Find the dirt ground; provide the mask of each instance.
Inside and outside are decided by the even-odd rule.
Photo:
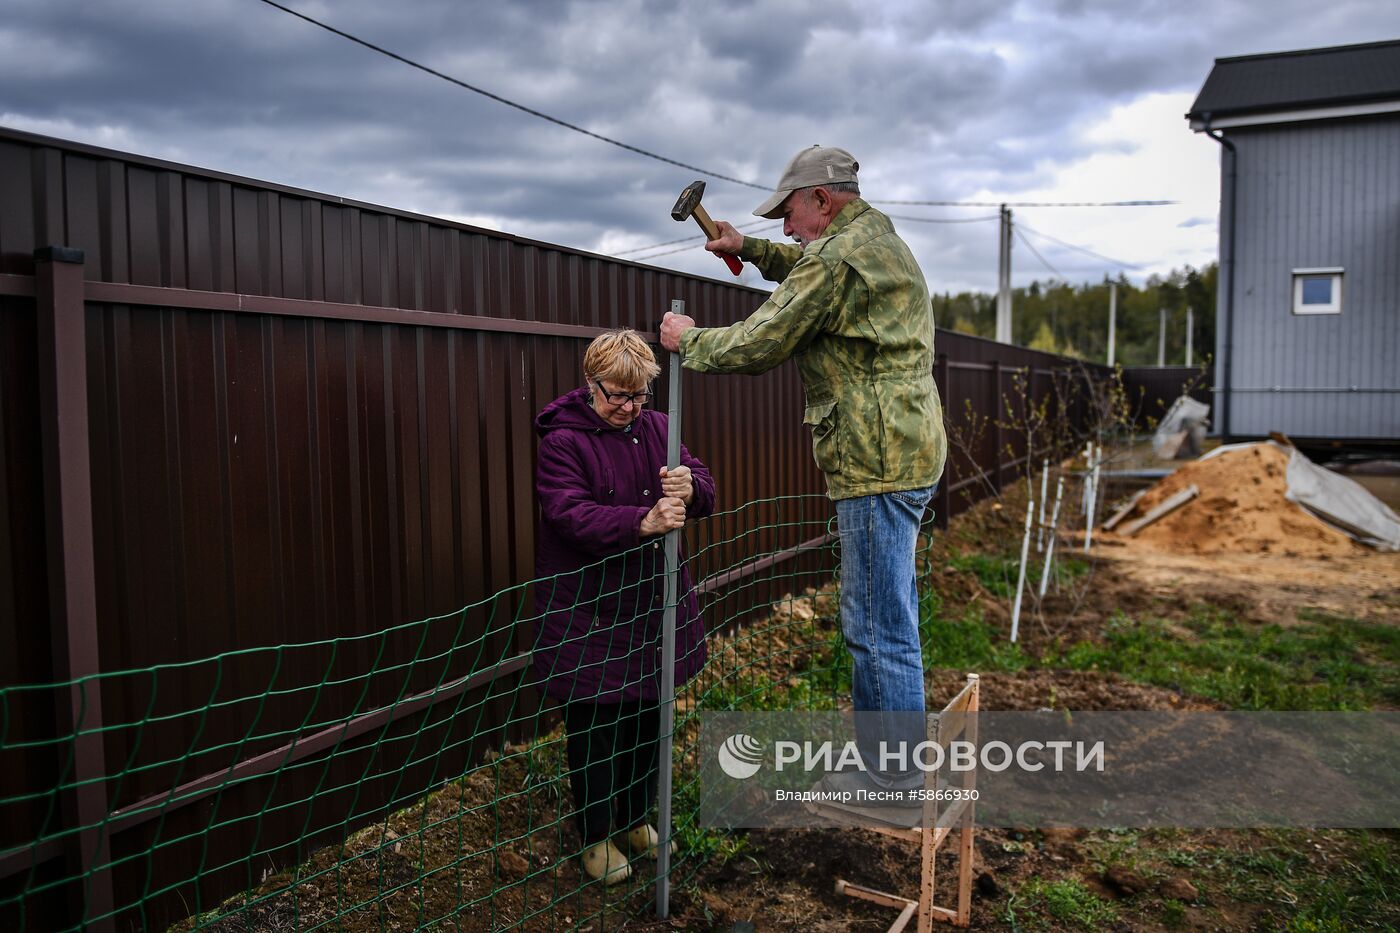
[[[1371,621],[1400,622],[1400,552],[1380,552],[1358,543],[1284,498],[1287,453],[1274,445],[1261,444],[1187,464],[1145,492],[1135,510],[1111,532],[1097,532],[1095,555],[1112,569],[1105,576],[1126,587],[1174,601],[1195,599],[1230,608],[1249,620],[1286,625],[1297,621],[1299,609],[1319,610]],[[1201,491],[1196,498],[1133,535],[1125,533],[1134,519],[1191,484]]]
[[[1168,603],[1186,597],[1227,607],[1251,621],[1288,625],[1298,622],[1300,610],[1315,610],[1400,625],[1400,553],[1360,552],[1343,557],[1289,557],[1275,554],[1233,555],[1227,562],[1211,555],[1195,555],[1127,548],[1112,540],[1097,543],[1095,554],[1103,561],[1104,575],[1117,585]]]
[[[1295,624],[1312,609],[1400,626],[1400,554],[1378,552],[1355,543],[1291,505],[1272,501],[1280,492],[1277,458],[1266,452],[1229,468],[1246,474],[1247,491],[1232,503],[1217,501],[1141,537],[1096,533],[1090,553],[1092,584],[1073,594],[1049,593],[1041,606],[1027,609],[1022,621],[1025,648],[1032,652],[1050,643],[1094,639],[1114,615],[1176,619],[1199,605],[1223,607],[1247,622]],[[835,878],[916,897],[919,876],[913,847],[873,832],[856,830],[752,831],[742,856],[701,877],[701,904],[686,904],[689,914],[722,924],[748,920],[759,930],[884,930],[896,912],[835,893]],[[1009,894],[1030,880],[1070,875],[1121,909],[1109,930],[1251,930],[1273,922],[1259,905],[1235,900],[1208,879],[1181,871],[1148,880],[1102,869],[1095,857],[1114,841],[1082,830],[978,830],[975,847],[972,929],[1017,930],[1005,919]],[[1010,674],[982,674],[983,709],[1149,710],[1218,708],[1215,702],[1162,688],[1126,682],[1112,673],[1036,670]],[[980,604],[992,627],[1010,626],[1006,601],[990,595],[972,574],[948,566],[947,554],[962,547],[1016,538],[1026,496],[1011,490],[1001,503],[986,503],[956,520],[947,537],[934,543],[930,560],[944,605]],[[1190,863],[1194,852],[1248,852],[1269,845],[1266,836],[1246,830],[1176,833],[1170,842],[1178,859]],[[962,685],[963,670],[930,671],[929,700],[950,696]],[[955,868],[951,855],[940,855],[936,902],[953,905]],[[1196,478],[1188,470],[1143,497],[1143,511]],[[1318,871],[1327,871],[1330,840],[1323,835],[1305,853]],[[1082,558],[1083,534],[1069,534],[1065,551]],[[1170,903],[1159,917],[1153,905]],[[1233,535],[1233,550],[1219,546]]]
[[[633,880],[610,889],[582,882],[557,744],[515,749],[419,804],[351,837],[344,849],[325,849],[299,870],[269,879],[256,896],[239,898],[243,909],[202,928],[221,931],[290,930],[325,924],[330,930],[419,929],[441,916],[433,930],[614,930],[884,930],[895,911],[835,893],[836,878],[894,893],[918,894],[916,848],[873,832],[858,830],[751,830],[733,857],[704,859],[683,851],[677,862],[670,921],[658,921],[651,910],[653,862],[638,860]],[[1086,584],[1051,591],[1040,605],[1028,604],[1022,620],[1023,650],[1035,657],[1047,646],[1097,638],[1115,616],[1179,619],[1201,604],[1227,608],[1244,621],[1291,625],[1309,608],[1400,626],[1400,554],[1381,554],[1312,530],[1312,549],[1240,547],[1229,553],[1194,546],[1213,527],[1211,515],[1197,513],[1140,538],[1095,533]],[[985,829],[975,835],[973,930],[1058,929],[1041,921],[1017,925],[1006,919],[1015,893],[1043,879],[1073,878],[1117,908],[1113,921],[1100,928],[1118,930],[1252,930],[1270,916],[1194,865],[1210,853],[1264,851],[1272,841],[1250,831],[1169,833],[1174,867],[1140,876],[1104,869],[1105,852],[1167,844],[1149,834],[1116,837],[1104,832]],[[982,674],[982,709],[1150,710],[1218,708],[1214,701],[1124,680],[1112,672],[1042,670]],[[953,567],[953,554],[996,542],[1019,541],[1025,487],[970,511],[933,539],[926,555],[933,588],[946,608],[978,607],[987,625],[997,633],[1009,630],[1008,600],[989,591],[975,573]],[[830,595],[778,604],[761,646],[720,639],[711,650],[711,668],[763,657],[746,672],[761,682],[783,683],[810,665],[814,649],[810,636],[835,609]],[[1349,856],[1335,836],[1319,832],[1299,856],[1319,872]],[[931,705],[961,688],[965,670],[930,670],[927,685]],[[951,906],[955,871],[950,854],[940,855],[936,901]],[[1082,540],[1070,535],[1060,541],[1065,553],[1083,559]],[[1171,493],[1171,484],[1143,498],[1148,503]],[[534,780],[539,773],[556,778],[551,786]]]
[[[896,912],[835,893],[836,878],[904,896],[917,896],[919,879],[915,848],[867,830],[751,830],[741,856],[699,877],[698,903],[687,895],[678,903],[683,929],[728,929],[739,920],[753,923],[755,930],[834,931],[885,930]],[[1079,830],[976,830],[971,929],[1017,930],[1005,917],[1010,894],[1031,880],[1071,876],[1120,909],[1119,919],[1105,928],[1120,931],[1216,930],[1244,931],[1272,927],[1262,907],[1233,899],[1200,873],[1183,871],[1147,880],[1105,875],[1097,857],[1114,843],[1112,834]],[[1163,688],[1127,682],[1112,673],[1040,670],[981,675],[982,706],[990,710],[1028,710],[1049,707],[1076,711],[1111,710],[1215,709],[1220,704]],[[1174,603],[1177,581],[1162,577],[1159,590],[1141,591],[1139,564],[1130,553],[1103,564],[1098,570],[1104,604],[1080,606],[1081,620],[1058,628],[1081,635],[1112,613],[1113,593],[1132,593],[1135,604],[1159,598]],[[1247,852],[1269,844],[1266,835],[1245,831],[1171,833],[1171,847],[1185,859],[1192,853]],[[1196,594],[1201,601],[1232,600],[1243,606],[1244,594],[1261,585],[1246,568],[1213,588],[1206,585]],[[949,853],[939,854],[935,903],[954,906],[956,865]],[[963,684],[962,670],[930,671],[929,697],[949,697]],[[1330,581],[1314,589],[1295,581],[1296,598],[1345,602],[1347,588]],[[1327,852],[1316,848],[1306,853],[1318,871],[1327,870]],[[1157,905],[1174,898],[1171,922],[1155,917]],[[1061,929],[1054,920],[1043,920],[1048,926],[1019,927],[1029,929]]]

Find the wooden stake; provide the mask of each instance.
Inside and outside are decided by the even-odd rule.
[[[1117,523],[1130,514],[1147,491],[1147,487],[1133,494],[1127,503],[1123,506],[1109,519],[1102,526],[1103,530],[1107,531],[1112,529]]]
[[[1064,479],[1060,476],[1057,486],[1056,496],[1051,518],[1049,539],[1039,587],[1039,597],[1043,598],[1045,594],[1052,561],[1055,542],[1057,535],[1056,531],[1064,484]]]
[[[1043,549],[1043,537],[1046,507],[1048,472],[1048,459],[1043,461],[1040,494],[1036,547],[1037,553],[1041,553]]]
[[[1098,483],[1102,453],[1102,445],[1092,445],[1093,456],[1088,479],[1088,500],[1086,520],[1086,532],[1083,552],[1088,553],[1091,545],[1094,522],[1094,515],[1097,501]]]
[[[1132,523],[1125,528],[1124,534],[1128,536],[1134,535],[1143,528],[1168,514],[1199,495],[1199,489],[1193,484],[1175,494],[1154,508],[1144,517]]]
[[[1012,616],[1010,641],[1016,643],[1018,635],[1018,626],[1022,600],[1032,524],[1034,505],[1034,501],[1028,500],[1023,541],[1021,552],[1017,586]]]

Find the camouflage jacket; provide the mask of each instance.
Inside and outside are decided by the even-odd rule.
[[[932,486],[940,477],[947,451],[942,409],[932,375],[934,338],[930,297],[920,268],[886,216],[858,198],[845,205],[819,239],[804,248],[746,237],[740,258],[755,264],[765,278],[782,283],[749,318],[725,328],[691,328],[682,335],[683,366],[701,372],[761,373],[794,356],[806,394],[804,421],[812,429],[814,459],[826,477],[829,496],[835,500]]]

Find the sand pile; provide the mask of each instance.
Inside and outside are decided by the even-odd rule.
[[[1288,453],[1270,444],[1257,444],[1184,465],[1147,491],[1134,509],[1107,537],[1169,551],[1200,554],[1259,553],[1304,557],[1342,557],[1369,550],[1285,498]],[[1199,490],[1199,496],[1128,538],[1121,531],[1161,502],[1194,483]]]

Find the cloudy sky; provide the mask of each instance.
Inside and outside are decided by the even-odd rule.
[[[845,146],[860,160],[863,192],[871,200],[991,201],[1176,200],[1177,206],[1130,208],[1017,208],[1014,215],[1039,257],[1017,239],[1012,257],[1016,285],[1058,274],[1078,283],[1123,271],[1135,279],[1215,258],[1219,155],[1216,144],[1188,130],[1184,117],[1216,57],[1400,38],[1400,4],[1392,0],[1172,0],[1021,0],[854,0],[749,2],[384,0],[283,0],[294,9],[470,84],[599,134],[719,174],[770,186],[794,150],[813,143]],[[692,244],[636,250],[695,232],[670,220],[669,209],[683,186],[702,175],[632,153],[521,112],[364,48],[257,0],[111,0],[82,4],[5,0],[0,27],[0,125],[109,147],[467,222],[529,237],[724,278],[724,265]],[[995,290],[997,232],[993,208],[888,205],[936,291]],[[764,192],[709,176],[705,201],[714,216],[747,225]],[[1047,236],[1101,253],[1107,261],[1066,248]]]

